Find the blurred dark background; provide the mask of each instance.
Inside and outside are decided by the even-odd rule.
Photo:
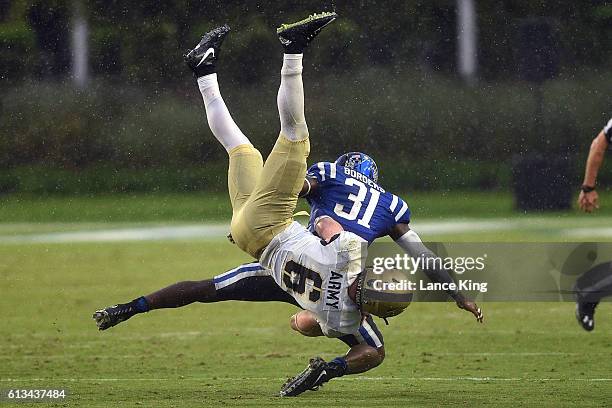
[[[196,82],[182,60],[182,53],[196,43],[203,32],[228,21],[233,31],[224,46],[218,74],[224,98],[239,126],[265,153],[271,148],[279,129],[276,101],[282,52],[274,31],[278,25],[323,9],[335,9],[341,16],[307,51],[304,74],[307,118],[312,138],[312,160],[332,160],[345,150],[364,150],[380,162],[382,185],[402,191],[413,189],[510,189],[517,160],[539,158],[563,163],[567,183],[578,186],[589,143],[611,116],[610,95],[612,88],[612,3],[605,1],[545,1],[511,0],[481,3],[469,0],[395,1],[298,1],[270,2],[169,0],[165,1],[40,1],[0,0],[0,193],[95,193],[133,191],[169,191],[224,190],[226,155],[209,132]],[[606,169],[599,178],[612,182],[612,172]]]

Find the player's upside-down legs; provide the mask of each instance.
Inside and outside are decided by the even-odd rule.
[[[256,181],[251,179],[248,184],[254,183],[252,190],[241,189],[243,181],[237,180],[246,176],[242,168],[245,158],[230,151],[230,170],[228,174],[229,184],[235,186],[234,194],[247,200],[232,200],[233,214],[231,228],[232,238],[240,248],[257,259],[262,251],[274,237],[287,228],[293,221],[293,216],[306,171],[306,160],[310,151],[309,136],[304,115],[304,95],[301,77],[302,67],[302,54],[285,54],[281,74],[281,83],[278,93],[278,105],[281,122],[280,134]]]
[[[277,99],[281,125],[280,134],[264,165],[260,153],[240,130],[233,120],[220,95],[216,72],[216,66],[222,42],[229,32],[227,25],[207,33],[195,49],[186,54],[186,59],[198,79],[198,84],[204,100],[208,122],[215,137],[225,148],[229,156],[228,189],[233,212],[231,226],[231,238],[244,251],[257,259],[273,237],[285,229],[293,220],[293,215],[306,171],[306,162],[309,152],[309,136],[304,114],[304,94],[302,80],[302,53],[285,54],[281,71],[281,82]]]

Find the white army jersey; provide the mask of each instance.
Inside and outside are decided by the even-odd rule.
[[[294,297],[301,307],[312,312],[316,315],[324,334],[329,337],[339,337],[357,331],[361,323],[361,314],[355,302],[348,297],[348,288],[354,281],[363,268],[367,254],[367,242],[354,233],[343,231],[329,244],[325,244],[299,223],[293,222],[287,229],[273,239],[264,251],[260,260],[261,265],[271,270],[273,278],[280,287]]]

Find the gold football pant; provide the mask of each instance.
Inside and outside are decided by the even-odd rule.
[[[229,151],[228,188],[233,211],[231,226],[231,236],[239,248],[258,259],[261,253],[274,237],[285,229],[293,220],[293,216],[306,171],[306,161],[309,154],[310,146],[308,138],[300,141],[291,141],[281,134],[264,165],[260,152],[250,144],[241,145]]]

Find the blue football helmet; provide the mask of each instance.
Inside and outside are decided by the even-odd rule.
[[[369,156],[360,152],[350,152],[341,155],[336,159],[335,163],[342,166],[352,169],[364,175],[372,180],[376,183],[378,182],[378,168],[374,160]]]

